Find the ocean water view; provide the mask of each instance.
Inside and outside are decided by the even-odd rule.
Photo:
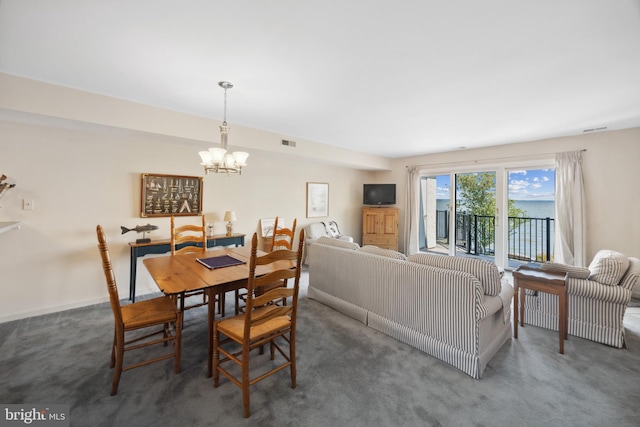
[[[526,212],[526,216],[532,218],[546,218],[548,217],[553,219],[555,215],[555,202],[552,200],[517,200],[513,203],[515,207],[521,209]],[[449,203],[449,199],[437,199],[436,210],[447,210]]]
[[[534,200],[517,200],[513,203],[515,207],[521,209],[526,212],[525,216],[533,218],[555,218],[555,201],[540,200],[542,201]]]

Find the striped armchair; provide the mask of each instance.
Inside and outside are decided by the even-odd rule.
[[[353,238],[349,236],[344,236],[340,231],[338,225],[334,220],[330,222],[322,222],[312,223],[305,227],[305,248],[303,256],[303,264],[309,264],[310,260],[308,247],[320,239],[331,238],[341,240],[347,242],[354,242]]]
[[[569,301],[568,320],[568,334],[619,348],[625,346],[623,320],[626,309],[631,299],[633,287],[640,275],[640,262],[639,258],[627,257],[617,251],[603,250],[598,252],[588,268],[570,266],[557,263],[543,263],[541,268],[545,270],[568,273],[567,289]],[[527,292],[525,296],[525,323],[554,330],[557,330],[557,321],[558,311],[557,296],[541,292]]]

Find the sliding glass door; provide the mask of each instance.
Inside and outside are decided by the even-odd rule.
[[[523,263],[542,262],[553,259],[555,173],[552,160],[542,160],[521,165],[498,165],[481,170],[460,169],[452,171],[443,170],[423,173],[421,179],[420,222],[419,239],[421,251],[460,256],[472,256],[494,261],[501,267],[514,268]]]
[[[421,186],[421,201],[420,206],[421,212],[420,216],[422,220],[420,224],[420,250],[448,254],[450,246],[449,232],[450,222],[450,174],[444,175],[435,175],[422,177],[420,182]]]
[[[495,256],[496,206],[496,175],[495,171],[455,173],[455,225],[456,247],[455,255],[461,256],[468,255],[478,255],[493,260]]]
[[[509,219],[508,228],[508,256],[510,263],[515,265],[519,262],[543,262],[552,260],[555,226],[555,171],[552,167],[544,169],[528,169],[512,170],[508,172],[509,187],[508,194]]]

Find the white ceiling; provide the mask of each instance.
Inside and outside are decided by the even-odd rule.
[[[215,1],[211,0],[0,0],[0,71],[6,73],[216,119],[222,119],[223,91],[216,82],[227,79],[236,86],[228,92],[228,122],[281,134],[391,157],[399,157],[578,134],[587,129],[606,127],[610,130],[640,126],[640,1],[636,0],[387,0],[252,0]]]

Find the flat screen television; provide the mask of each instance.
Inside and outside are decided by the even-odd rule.
[[[363,184],[363,205],[392,205],[396,203],[396,184]]]

